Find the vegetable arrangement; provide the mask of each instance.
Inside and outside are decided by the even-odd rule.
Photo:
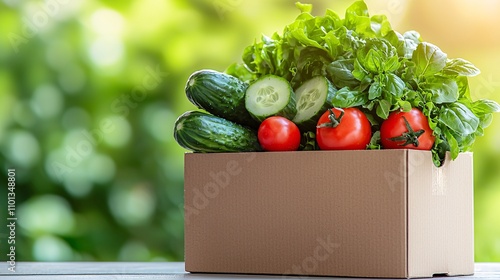
[[[318,149],[392,149],[398,148],[432,150],[434,164],[440,167],[447,151],[454,160],[459,153],[470,150],[476,137],[483,135],[485,128],[491,123],[492,113],[500,111],[500,106],[492,100],[471,100],[468,78],[481,73],[470,61],[459,58],[450,58],[436,46],[422,40],[415,30],[401,34],[393,30],[385,15],[369,16],[366,4],[358,0],[348,8],[343,19],[333,11],[327,10],[324,16],[311,16],[312,5],[296,3],[301,12],[294,22],[286,26],[282,34],[275,33],[270,37],[264,35],[261,40],[245,48],[241,62],[229,66],[224,73],[211,70],[197,71],[189,77],[186,87],[187,98],[195,105],[211,114],[188,112],[178,118],[174,130],[174,137],[182,147],[198,152],[313,150]]]

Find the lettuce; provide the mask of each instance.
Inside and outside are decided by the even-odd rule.
[[[385,15],[370,16],[366,4],[362,1],[357,1],[347,9],[343,19],[330,9],[322,16],[311,16],[312,5],[297,3],[297,7],[301,12],[294,22],[286,26],[281,34],[275,33],[271,37],[262,36],[261,40],[245,48],[241,63],[232,64],[226,72],[249,83],[264,75],[273,74],[286,78],[296,88],[312,77],[319,75],[327,77],[338,90],[331,104],[337,107],[360,107],[365,111],[373,126],[374,136],[368,149],[376,149],[381,147],[377,137],[380,123],[387,118],[390,112],[397,110],[409,111],[413,107],[419,108],[427,117],[436,137],[436,141],[432,150],[434,163],[439,166],[443,162],[445,154],[448,150],[454,160],[460,152],[469,151],[477,136],[483,135],[484,129],[491,123],[492,113],[500,111],[500,107],[496,102],[489,100],[472,101],[467,78],[480,74],[480,70],[467,60],[460,58],[451,59],[438,47],[422,40],[419,33],[415,31],[408,31],[402,34],[393,30]]]

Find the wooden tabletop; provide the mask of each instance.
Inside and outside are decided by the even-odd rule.
[[[59,262],[17,262],[15,272],[9,272],[7,262],[2,262],[0,274],[0,278],[5,279],[21,280],[25,279],[32,280],[36,279],[47,280],[58,280],[67,279],[71,280],[82,279],[155,279],[184,279],[203,280],[208,279],[212,280],[217,279],[325,279],[330,279],[327,277],[302,277],[304,276],[291,277],[256,275],[234,274],[193,274],[185,272],[183,262]],[[475,275],[471,276],[451,277],[439,277],[439,279],[448,280],[484,279],[500,280],[500,263],[477,263],[475,266]],[[367,278],[350,278],[334,277],[331,279],[340,280],[344,280],[369,279]]]

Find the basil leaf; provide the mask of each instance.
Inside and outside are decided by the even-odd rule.
[[[400,98],[404,94],[405,84],[403,80],[396,75],[392,73],[383,74],[383,73],[374,77],[374,81],[369,88],[369,100],[373,100],[376,98],[383,96],[386,98],[391,95]]]
[[[454,59],[448,60],[445,67],[444,66],[443,72],[447,74],[452,74],[470,77],[475,76],[480,74],[480,70],[476,67],[470,62],[464,59],[460,58],[456,58]]]
[[[465,135],[458,135],[456,134],[452,131],[450,131],[453,136],[456,140],[459,148],[459,152],[462,152],[470,150],[473,142],[474,142],[476,137],[476,133]]]
[[[383,99],[381,100],[380,100],[378,105],[376,109],[376,113],[380,118],[384,119],[384,120],[388,118],[389,113],[391,105],[389,101]]]
[[[387,40],[381,38],[377,39],[368,39],[364,47],[360,48],[357,52],[357,58],[361,65],[368,71],[373,73],[392,72],[397,70],[400,66],[399,58],[397,52],[396,48],[390,44]]]
[[[474,133],[477,129],[479,125],[479,119],[471,110],[461,103],[457,102],[458,103],[453,103],[448,106],[442,108],[438,118],[440,122],[453,131],[457,135],[463,136]]]
[[[341,59],[334,61],[327,66],[326,70],[332,83],[338,88],[346,87],[353,88],[359,85],[360,83],[354,76],[352,72],[354,69],[354,59]]]
[[[416,69],[415,74],[418,76],[428,76],[436,73],[440,71],[445,67],[447,59],[447,55],[443,52],[436,46],[430,43],[422,42],[417,47],[412,56],[412,60],[415,64]]]
[[[369,88],[369,92],[368,98],[369,100],[373,100],[381,96],[382,94],[383,89],[381,85],[382,84],[378,82],[373,82]]]
[[[493,118],[492,114],[487,114],[479,117],[480,119],[480,123],[476,133],[477,136],[482,136],[484,133],[484,129],[488,127],[491,123]]]
[[[382,54],[378,51],[374,49],[368,47],[366,48],[362,48],[364,49],[359,52],[358,53],[358,58],[360,58],[359,62],[360,61],[366,70],[373,73],[378,73],[383,71],[383,65],[382,67],[383,59],[383,54]],[[367,53],[363,53],[366,49]]]
[[[366,81],[371,82],[371,79],[370,74],[361,64],[358,58],[357,57],[354,61],[354,69],[352,72],[353,76],[358,80],[361,82],[365,82]]]
[[[500,105],[494,101],[490,100],[481,99],[476,101],[472,103],[472,111],[477,115],[481,115],[490,114],[496,112],[500,112]]]
[[[381,149],[380,138],[380,131],[376,131],[372,136],[370,141],[368,145],[367,144],[367,149],[372,150],[374,150]]]
[[[407,31],[403,35],[393,30],[391,30],[383,37],[390,42],[397,49],[399,56],[407,59],[411,59],[413,54],[417,47],[420,42],[420,34],[415,31]]]
[[[350,90],[349,88],[345,87],[340,89],[335,93],[335,94],[332,100],[332,106],[342,108],[346,108],[351,107],[360,106],[364,104],[368,101],[366,93],[354,90]]]
[[[403,80],[399,77],[393,73],[387,73],[386,75],[386,79],[385,92],[387,92],[396,97],[400,97],[404,94],[404,90],[406,86]]]
[[[449,78],[439,77],[434,77],[421,84],[422,91],[429,92],[432,94],[432,101],[437,104],[449,103],[457,101],[459,97],[459,91],[458,86],[455,80]]]
[[[379,127],[380,125],[380,119],[376,116],[375,116],[369,112],[366,112],[365,110],[365,114],[367,118],[372,126],[376,126]],[[363,107],[365,107],[364,105]]]
[[[450,155],[452,159],[455,159],[458,155],[460,151],[459,147],[458,142],[452,134],[448,129],[443,130],[443,133],[449,146],[450,151]]]
[[[457,83],[459,90],[459,98],[462,98],[471,99],[470,94],[470,90],[467,77],[464,76],[460,77],[461,76],[457,77],[456,76],[455,80]]]

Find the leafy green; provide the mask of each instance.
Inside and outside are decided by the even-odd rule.
[[[361,33],[365,32],[369,32],[371,29],[371,22],[369,18],[368,8],[365,3],[361,1],[357,1],[350,6],[346,11],[344,24],[348,29],[356,31]]]
[[[298,9],[303,13],[307,13],[312,11],[312,5],[310,4],[304,4],[302,3],[298,2],[295,4]]]
[[[337,88],[347,87],[352,88],[359,86],[360,82],[355,78],[352,72],[354,69],[354,59],[339,59],[332,62],[328,65],[326,69],[327,73],[327,76]]]
[[[383,119],[387,119],[387,117],[388,117],[391,105],[389,101],[383,99],[381,100],[380,100],[377,107],[376,108],[376,114]]]
[[[457,101],[459,97],[458,85],[456,81],[450,78],[435,76],[437,77],[430,77],[424,82],[420,84],[421,89],[425,92],[430,92],[432,101],[437,104],[447,103],[451,103]]]
[[[422,76],[435,74],[442,70],[446,65],[447,55],[443,52],[436,46],[430,43],[422,42],[417,47],[412,56],[412,60],[415,64],[415,74],[418,76]]]
[[[345,87],[337,91],[333,98],[331,102],[333,107],[337,107],[344,108],[360,106],[366,103],[367,102],[367,98],[366,93],[355,90],[350,90],[349,88]]]
[[[381,38],[379,39],[368,39],[363,47],[358,49],[357,54],[357,58],[363,68],[369,72],[373,73],[392,72],[396,71],[400,66],[398,54],[396,48],[390,44],[387,40]]]
[[[472,103],[472,110],[476,115],[480,116],[493,113],[496,112],[500,112],[500,105],[493,101],[489,100],[482,99],[476,101]]]
[[[315,138],[315,132],[309,131],[305,132],[304,132],[301,137],[301,142],[299,148],[299,150],[305,150],[303,151],[310,150],[316,150],[317,148],[317,146]]]
[[[385,76],[385,90],[387,95],[390,94],[400,99],[403,95],[406,87],[405,83],[400,77],[393,73],[387,73]]]
[[[461,103],[457,102],[442,108],[439,116],[438,121],[442,123],[455,133],[457,135],[464,136],[475,133],[478,127],[479,123],[479,119],[468,107]]]
[[[448,61],[447,62],[443,70],[443,72],[449,75],[454,75],[452,74],[458,75],[472,77],[480,74],[480,70],[473,65],[473,64],[468,61],[461,58],[456,58]]]
[[[461,152],[469,151],[477,136],[483,135],[485,128],[491,123],[492,113],[499,112],[500,107],[496,102],[489,100],[479,100],[475,101],[471,99],[468,78],[479,74],[480,70],[467,60],[460,58],[450,58],[438,47],[423,40],[417,31],[409,31],[402,33],[393,30],[385,15],[370,16],[365,1],[356,1],[346,11],[343,20],[336,13],[328,9],[323,16],[315,16],[311,15],[312,6],[308,4],[296,3],[301,12],[295,21],[286,26],[281,34],[275,33],[270,37],[262,36],[261,41],[248,46],[243,53],[242,62],[232,65],[225,71],[247,82],[251,82],[263,75],[272,74],[285,77],[295,89],[312,77],[320,75],[328,78],[337,90],[331,102],[332,106],[343,108],[350,107],[360,107],[366,112],[373,128],[372,142],[367,148],[372,149],[380,148],[377,141],[378,130],[382,122],[389,116],[390,112],[398,110],[409,111],[413,107],[420,109],[427,117],[436,139],[432,152],[435,164],[440,165],[448,151],[453,159]]]
[[[368,145],[368,149],[381,149],[380,138],[380,131],[375,131],[372,136],[370,141]]]
[[[421,38],[419,33],[415,31],[408,31],[403,34],[403,42],[401,50],[402,56],[406,58],[411,59],[415,50],[416,50],[421,41]]]

